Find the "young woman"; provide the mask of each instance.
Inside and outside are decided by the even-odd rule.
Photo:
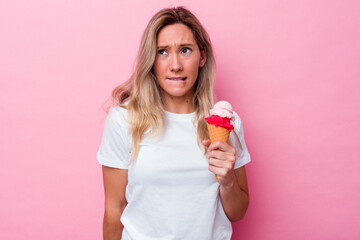
[[[171,239],[224,240],[230,239],[232,233],[231,222],[240,220],[246,212],[249,202],[248,189],[244,165],[251,160],[245,144],[241,120],[235,112],[234,129],[230,136],[229,142],[218,141],[210,144],[205,117],[209,116],[209,111],[213,106],[213,86],[215,74],[215,63],[211,45],[208,35],[196,17],[189,11],[182,7],[161,10],[152,17],[143,34],[134,73],[128,81],[113,91],[113,98],[118,105],[111,108],[106,119],[102,141],[97,156],[98,161],[103,165],[103,175],[105,194],[105,211],[103,223],[104,239],[149,240]]]

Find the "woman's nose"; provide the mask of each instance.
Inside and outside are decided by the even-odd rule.
[[[174,72],[178,72],[183,70],[183,68],[181,60],[178,55],[179,54],[172,54],[170,65],[170,70]]]

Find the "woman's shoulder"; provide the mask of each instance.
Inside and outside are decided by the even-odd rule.
[[[233,124],[235,129],[240,130],[241,124],[242,126],[242,121],[239,115],[234,111],[233,112],[233,118],[234,116]]]
[[[122,115],[127,114],[127,105],[122,106],[118,105],[111,107],[109,111],[109,115],[110,113],[113,114],[120,114]]]
[[[119,125],[123,127],[127,127],[128,126],[127,121],[127,115],[128,111],[126,107],[128,106],[124,105],[126,106],[121,106],[117,105],[110,108],[110,109],[107,116],[108,120],[114,124],[115,124]]]

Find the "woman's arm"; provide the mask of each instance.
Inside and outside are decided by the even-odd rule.
[[[246,176],[245,167],[244,166],[234,170],[235,178],[232,184],[228,186],[220,186],[220,196],[223,208],[229,220],[233,222],[241,220],[244,216],[247,210],[249,203],[249,196]]]
[[[125,192],[128,180],[128,170],[124,169],[120,169],[103,166],[103,175],[105,198],[105,210],[103,222],[103,240],[120,240],[122,235],[123,226],[120,220],[123,211],[127,204],[125,196]]]
[[[244,166],[234,170],[236,151],[234,147],[225,142],[219,141],[210,144],[210,140],[204,140],[203,145],[208,147],[208,151],[207,156],[209,160],[209,170],[217,176],[220,186],[220,196],[223,208],[230,221],[234,222],[243,218],[249,205],[249,195],[246,174]]]

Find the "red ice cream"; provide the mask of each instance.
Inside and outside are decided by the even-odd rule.
[[[234,126],[230,123],[230,119],[226,117],[221,117],[217,115],[212,115],[212,116],[205,118],[206,122],[209,124],[216,125],[214,126],[226,128],[230,133],[234,128]]]

